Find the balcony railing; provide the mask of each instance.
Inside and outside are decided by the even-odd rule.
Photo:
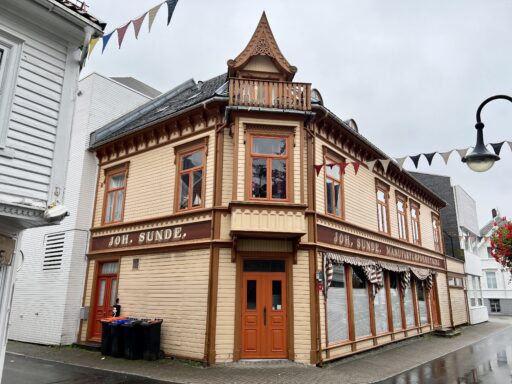
[[[231,78],[229,84],[229,104],[233,106],[239,106],[258,107],[307,111],[311,110],[311,84],[307,83],[300,83],[273,81]]]

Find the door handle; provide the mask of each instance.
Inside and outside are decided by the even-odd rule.
[[[263,315],[264,319],[263,318],[264,322],[264,326],[266,326],[266,304],[264,307]]]

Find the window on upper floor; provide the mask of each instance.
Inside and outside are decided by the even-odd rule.
[[[185,148],[177,151],[177,179],[177,211],[181,211],[202,208],[204,205],[205,162],[206,164],[204,143],[198,146]]]
[[[378,230],[383,233],[388,234],[390,233],[389,222],[389,186],[384,183],[378,179],[376,179],[376,192],[377,208]]]
[[[258,134],[252,134],[250,137],[250,152],[249,156],[251,175],[250,199],[256,200],[277,201],[288,201],[290,197],[289,173],[290,167],[290,160],[289,137]]]
[[[411,201],[410,204],[411,225],[412,233],[412,240],[413,244],[420,245],[421,245],[421,241],[420,220],[420,207],[418,203]]]
[[[497,285],[496,272],[494,271],[486,271],[485,274],[486,276],[487,288],[492,289],[497,289]]]
[[[326,207],[326,212],[339,217],[343,217],[344,213],[343,201],[344,197],[343,180],[343,176],[337,161],[335,161],[329,158],[326,158],[326,164],[328,164],[325,168],[325,185]],[[335,164],[330,167],[329,164]]]
[[[128,168],[126,164],[105,171],[105,192],[104,205],[103,224],[109,224],[121,222],[123,221],[125,200],[126,196],[126,181]]]
[[[441,241],[442,241],[440,224],[439,217],[433,214],[432,215],[432,226],[434,243],[434,247],[437,252],[442,252],[442,246]]]
[[[408,240],[407,214],[406,212],[407,206],[407,198],[403,195],[397,193],[396,198],[397,210],[398,232],[399,238],[403,240]]]
[[[492,248],[491,247],[487,247],[487,254],[488,258],[493,258],[492,252]]]

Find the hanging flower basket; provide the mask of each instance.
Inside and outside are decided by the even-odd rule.
[[[499,223],[495,222],[491,236],[491,253],[495,260],[501,264],[503,268],[512,274],[512,221],[507,221],[504,216]]]

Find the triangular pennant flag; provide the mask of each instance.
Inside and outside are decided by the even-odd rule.
[[[366,163],[370,171],[373,171],[373,169],[377,160],[373,160],[371,161],[366,161]]]
[[[138,39],[138,35],[139,33],[144,20],[148,12],[147,12],[143,14],[143,15],[136,19],[132,21],[134,27],[134,31],[136,39]]]
[[[316,165],[314,166],[316,173],[316,174],[318,177],[321,170],[324,165],[325,164],[319,164],[321,165]]]
[[[331,169],[338,164],[334,163],[330,163],[328,164],[324,164],[327,166]]]
[[[121,48],[122,43],[124,39],[126,32],[131,22],[130,20],[125,26],[118,28],[117,29],[118,38],[119,48]]]
[[[110,39],[115,31],[113,31],[108,34],[103,36],[102,39],[103,45],[102,49],[102,53],[103,53]]]
[[[503,145],[506,142],[502,141],[504,142],[496,143],[491,143],[490,145],[492,146],[495,153],[495,154],[499,156],[501,150]]]
[[[381,159],[379,160],[384,169],[384,174],[386,174],[391,160],[389,159]]]
[[[163,4],[162,2],[161,4],[159,4],[148,11],[148,22],[149,32],[150,32],[154,21],[157,14],[160,8]]]
[[[168,15],[167,24],[168,26],[170,22],[174,11],[177,4],[178,0],[168,0],[166,1],[168,8]]]
[[[507,141],[508,144],[512,152],[512,141]]]
[[[88,54],[89,58],[91,54],[100,38],[98,37],[91,39],[89,45]]]
[[[409,156],[413,162],[415,166],[416,170],[418,168],[419,160],[421,156],[421,154],[413,156]]]
[[[341,162],[337,164],[339,165],[341,174],[343,175],[345,172],[346,167],[350,164],[349,163]]]
[[[469,149],[470,148],[466,148],[464,149],[456,149],[456,150],[460,156],[461,158],[462,159],[467,153]]]
[[[450,150],[450,151],[439,153],[443,159],[446,165],[447,165],[448,161],[450,156],[453,151],[454,150]]]
[[[437,152],[432,152],[434,153],[423,154],[427,160],[427,161],[429,165],[430,166],[431,166],[433,159]]]
[[[352,162],[353,167],[354,169],[355,175],[357,175],[360,165],[360,163],[358,162]]]
[[[399,168],[401,170],[403,169],[403,165],[406,159],[407,159],[407,155],[406,157],[396,158],[395,157],[395,161],[396,161]]]

